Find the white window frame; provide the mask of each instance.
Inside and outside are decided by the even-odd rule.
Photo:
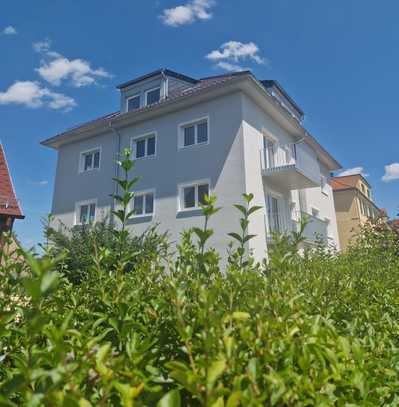
[[[177,203],[178,212],[187,212],[200,210],[202,208],[199,206],[198,193],[198,185],[208,184],[208,193],[209,197],[212,193],[211,184],[209,177],[208,179],[204,179],[178,184],[178,188]],[[188,187],[195,187],[195,206],[188,208],[184,208],[184,197],[183,193],[184,189]]]
[[[159,86],[161,85],[157,86],[153,88],[149,89],[145,91],[145,106],[149,106],[148,103],[148,93],[149,93],[155,90],[159,89],[160,94],[160,98],[158,102],[161,100],[161,86]]]
[[[329,196],[328,189],[328,179],[325,175],[321,175],[321,183],[320,188],[321,186],[321,191],[324,195]],[[324,180],[324,184],[323,182]]]
[[[81,173],[85,173],[93,171],[99,171],[101,168],[102,153],[102,149],[101,146],[99,146],[83,151],[81,151],[79,155],[79,161],[78,172]],[[89,154],[92,153],[93,155],[93,162],[92,160],[93,167],[89,169],[85,170],[84,168],[84,164],[85,156]],[[99,162],[99,166],[98,168],[94,168],[94,153],[96,152],[99,151],[100,155]]]
[[[210,119],[209,115],[203,117],[192,120],[182,123],[178,124],[178,150],[183,149],[196,147],[198,146],[209,145],[210,141]],[[191,145],[185,146],[184,143],[184,128],[189,127],[194,126],[195,131],[194,135],[195,143]],[[197,142],[198,136],[198,130],[197,125],[206,121],[207,125],[207,141],[199,143]]]
[[[155,216],[156,204],[156,192],[155,188],[151,188],[153,189],[148,189],[144,190],[134,191],[134,196],[132,201],[130,210],[134,211],[134,199],[139,196],[144,196],[151,193],[153,194],[153,212],[151,213],[145,213],[145,204],[146,198],[143,199],[143,213],[141,214],[134,214],[133,212],[132,218],[136,218],[153,217]]]
[[[157,155],[157,145],[158,135],[157,131],[153,131],[140,135],[131,137],[131,144],[130,142],[131,151],[133,151],[135,161],[136,160],[148,159],[155,158]],[[135,145],[137,141],[144,139],[147,139],[152,137],[153,135],[155,138],[155,151],[153,155],[148,156],[147,154],[147,150],[148,146],[146,141],[145,148],[145,155],[142,157],[137,157],[137,149]]]
[[[86,205],[90,205],[95,204],[95,210],[94,221],[92,222],[97,222],[98,199],[96,198],[93,199],[85,200],[83,201],[79,201],[75,203],[75,214],[74,225],[83,225],[80,221],[80,212],[81,206]]]
[[[311,206],[311,211],[310,215],[315,218],[318,219],[322,220],[321,216],[321,212],[319,208],[315,206]]]
[[[133,99],[138,97],[139,99],[139,107],[138,109],[134,109],[136,110],[140,109],[141,105],[141,95],[142,94],[138,93],[137,94],[130,96],[126,99],[126,112],[129,112],[129,108],[128,109],[129,104],[129,100]],[[130,110],[130,111],[134,111],[135,110]]]

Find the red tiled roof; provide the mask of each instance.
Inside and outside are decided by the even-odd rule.
[[[18,218],[24,218],[18,202],[16,198],[15,193],[12,182],[4,151],[2,146],[0,143],[0,215],[7,215]]]

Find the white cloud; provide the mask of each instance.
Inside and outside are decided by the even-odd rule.
[[[208,20],[212,18],[212,14],[209,10],[214,6],[215,2],[212,0],[194,0],[190,2],[176,7],[175,8],[165,9],[160,17],[165,25],[176,27],[183,25],[191,24],[197,20]]]
[[[358,166],[358,167],[351,168],[340,172],[338,175],[338,176],[342,176],[357,175],[359,174],[363,176],[364,177],[368,177],[369,174],[367,174],[364,172],[364,168],[362,166]]]
[[[34,43],[33,47],[35,51],[44,55],[44,59],[41,62],[41,66],[36,70],[41,77],[52,85],[57,86],[61,85],[62,81],[69,80],[74,87],[81,87],[95,84],[98,78],[110,78],[113,76],[102,68],[93,69],[88,61],[81,59],[75,59],[71,60],[58,53],[51,50],[51,41],[47,39],[46,40]]]
[[[0,105],[14,104],[23,105],[32,108],[37,108],[45,106],[55,110],[61,110],[68,111],[72,109],[76,104],[75,100],[72,98],[60,93],[53,92],[47,88],[41,86],[40,83],[32,81],[17,81],[4,92],[0,92]]]
[[[260,49],[254,42],[244,43],[236,41],[230,41],[223,44],[218,50],[214,50],[205,56],[206,58],[216,63],[217,66],[228,71],[238,70],[242,70],[246,69],[239,63],[243,61],[250,61],[257,64],[264,64],[268,61],[259,55]]]
[[[17,34],[17,30],[12,26],[8,26],[4,28],[2,32],[5,35],[15,35]]]
[[[39,181],[32,181],[30,182],[31,184],[36,186],[43,187],[47,185],[48,185],[48,180],[41,180]]]
[[[387,182],[393,181],[395,180],[399,180],[399,163],[393,163],[389,165],[386,165],[385,168],[385,173],[382,178],[382,181]]]

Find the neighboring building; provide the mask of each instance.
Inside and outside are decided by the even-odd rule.
[[[9,170],[5,154],[3,147],[0,142],[0,251],[3,244],[3,236],[4,232],[12,231],[13,224],[15,219],[24,219],[21,209],[16,196]]]
[[[399,219],[391,219],[393,220],[389,220],[388,223],[394,232],[395,231],[399,236]]]
[[[160,223],[160,229],[169,231],[173,241],[177,241],[183,229],[203,225],[203,218],[199,206],[205,194],[215,194],[222,209],[213,218],[210,225],[216,231],[210,243],[224,256],[229,238],[226,233],[239,230],[239,214],[232,204],[242,202],[242,193],[254,193],[253,204],[263,208],[251,216],[249,233],[257,236],[248,243],[257,260],[264,258],[268,243],[272,243],[272,231],[297,231],[299,221],[306,212],[310,220],[305,232],[308,244],[314,244],[318,238],[339,247],[333,196],[329,181],[329,174],[341,166],[302,126],[303,113],[276,81],[258,81],[249,71],[205,78],[198,80],[166,69],[162,69],[120,85],[120,111],[79,126],[46,140],[41,144],[58,150],[58,157],[52,213],[57,221],[69,226],[100,219],[111,211],[114,204],[110,194],[116,191],[112,179],[117,173],[116,159],[125,147],[132,147],[136,161],[134,173],[140,176],[133,205],[136,215],[129,226],[135,233],[141,233],[152,223]]]
[[[359,231],[361,227],[372,219],[388,219],[385,210],[378,208],[373,199],[370,185],[362,175],[358,174],[356,175],[342,176],[332,177],[331,184],[333,189],[336,214],[340,243],[343,250],[347,247],[351,240]]]

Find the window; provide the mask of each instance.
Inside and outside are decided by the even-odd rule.
[[[75,223],[80,225],[87,224],[95,222],[96,216],[96,207],[97,201],[93,200],[91,201],[80,202],[76,204],[76,218]]]
[[[127,100],[127,111],[136,110],[140,108],[140,95],[134,95],[136,96],[129,97]]]
[[[156,103],[160,101],[160,87],[156,87],[158,88],[151,89],[147,91],[146,90],[145,96],[146,94],[146,105],[150,105]]]
[[[196,121],[181,125],[180,124],[179,137],[179,142],[178,144],[180,148],[191,146],[198,144],[207,144],[209,140],[209,119],[205,118]]]
[[[139,192],[135,193],[133,201],[133,206],[134,216],[149,216],[154,214],[154,191],[147,191],[145,192]]]
[[[101,151],[98,147],[98,149],[95,149],[81,153],[80,164],[80,172],[84,172],[93,170],[94,169],[99,169],[100,167],[100,159]]]
[[[132,149],[134,153],[134,156],[136,159],[155,156],[156,152],[156,133],[151,133],[132,139]]]
[[[327,179],[326,177],[322,175],[321,178],[321,191],[323,194],[328,195],[328,186]]]
[[[180,195],[179,209],[181,210],[198,209],[200,206],[200,204],[205,204],[205,196],[209,196],[210,192],[209,181],[197,181],[199,182],[184,185],[180,186],[179,197]]]
[[[275,196],[268,194],[266,198],[267,200],[267,213],[268,219],[269,233],[277,233],[282,231],[281,207],[281,203],[279,198]]]

